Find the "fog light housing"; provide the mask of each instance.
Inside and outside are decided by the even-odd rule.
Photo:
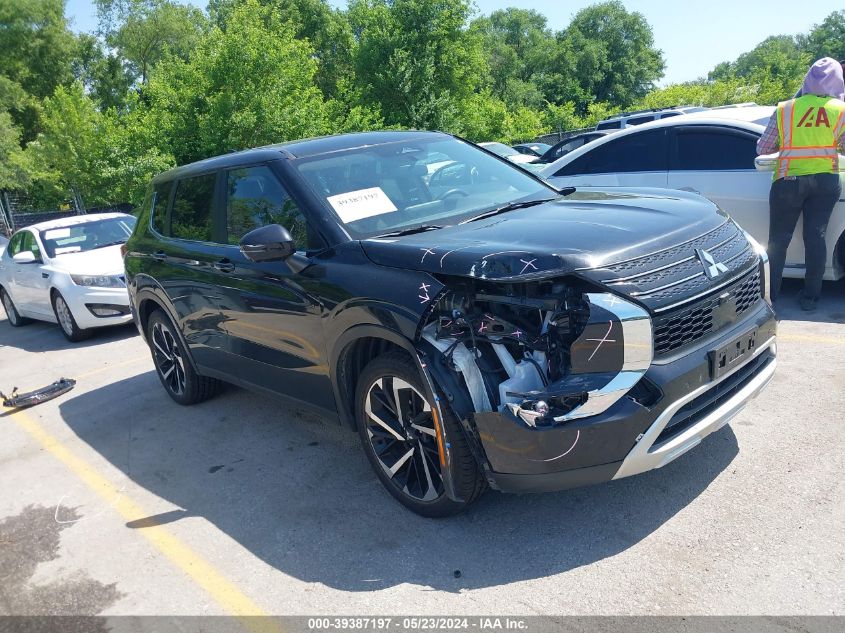
[[[95,316],[101,318],[115,317],[125,315],[129,313],[129,307],[115,304],[86,304],[86,306],[91,313]]]

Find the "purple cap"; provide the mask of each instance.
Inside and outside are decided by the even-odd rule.
[[[825,57],[816,61],[809,69],[804,79],[800,94],[805,95],[810,94],[833,97],[845,101],[845,84],[842,66],[839,62],[829,57]]]

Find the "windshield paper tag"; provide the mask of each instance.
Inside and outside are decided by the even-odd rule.
[[[44,234],[44,239],[54,240],[57,239],[70,237],[71,231],[69,227],[59,228],[54,229],[46,230]]]
[[[347,223],[362,219],[387,213],[397,211],[396,207],[380,187],[367,188],[327,197],[328,201],[340,217],[343,222]]]

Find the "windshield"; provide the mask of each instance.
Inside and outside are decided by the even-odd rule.
[[[110,218],[77,224],[53,227],[39,231],[41,240],[48,257],[52,258],[58,255],[70,253],[84,252],[112,245],[125,243],[132,233],[137,219],[133,216],[127,215],[122,217]]]
[[[555,190],[533,178],[518,167],[505,163],[467,143],[451,138],[438,136],[357,148],[298,160],[295,166],[315,193],[326,200],[350,235],[359,239],[423,225],[448,225],[513,202],[554,198],[559,195]]]

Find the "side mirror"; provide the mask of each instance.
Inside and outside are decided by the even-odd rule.
[[[246,234],[239,242],[240,249],[246,258],[254,262],[265,262],[284,261],[297,251],[294,242],[288,230],[277,224],[271,224],[253,230]]]
[[[18,264],[27,264],[36,263],[37,259],[34,253],[30,251],[23,252],[19,252],[13,256],[13,261]]]

